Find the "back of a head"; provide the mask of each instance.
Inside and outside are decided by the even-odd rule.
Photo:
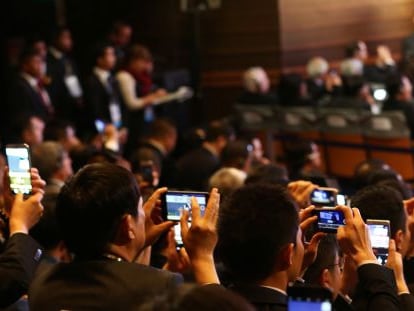
[[[128,49],[125,60],[124,60],[126,65],[136,60],[140,59],[148,61],[152,61],[152,55],[148,48],[142,45],[136,44],[134,44]]]
[[[319,57],[312,57],[308,62],[306,67],[307,71],[307,75],[311,78],[314,78],[319,77],[324,75],[328,72],[329,68],[329,65],[325,58]]]
[[[249,145],[246,141],[240,140],[229,142],[223,150],[221,156],[222,165],[226,167],[234,167],[239,169],[243,169],[245,165],[247,159],[249,155],[249,148],[253,146]]]
[[[101,256],[108,244],[113,241],[120,221],[126,213],[138,218],[138,203],[141,196],[134,176],[124,168],[107,163],[88,165],[78,171],[62,189],[59,195],[56,208],[57,219],[61,229],[63,239],[70,251],[74,253],[77,257],[86,259]]]
[[[54,173],[62,167],[63,163],[64,156],[65,150],[61,144],[53,141],[47,141],[34,146],[31,151],[31,155],[32,165],[38,169],[41,176],[47,181],[52,177]]]
[[[234,168],[226,167],[219,170],[212,175],[209,180],[209,184],[210,188],[218,188],[221,196],[221,203],[226,198],[234,191],[243,186],[244,182],[246,178],[246,174],[244,171]]]
[[[226,122],[225,121],[221,121],[215,120],[217,121],[213,121],[207,126],[206,131],[206,136],[205,140],[208,142],[212,142],[216,141],[219,137],[223,137],[227,139],[229,139],[234,135],[234,131],[232,127]]]
[[[143,305],[136,310],[141,311],[190,311],[194,310],[203,311],[217,310],[224,311],[251,311],[255,310],[244,298],[220,286],[215,285],[203,286],[199,286],[191,284],[184,284],[172,290],[164,296],[158,297]]]
[[[289,180],[288,175],[286,168],[280,165],[274,164],[264,164],[257,167],[250,171],[245,181],[245,184],[265,184],[280,185],[284,186],[288,184]]]
[[[335,234],[328,234],[322,238],[319,244],[316,258],[312,264],[308,267],[303,277],[307,284],[320,285],[320,281],[321,275],[324,269],[329,269],[333,267],[336,258],[339,254],[339,246]]]
[[[402,195],[394,189],[386,186],[371,185],[357,192],[351,199],[352,206],[359,208],[361,214],[364,220],[371,219],[390,220],[391,235],[393,238],[398,230],[406,231],[406,215],[404,209]]]
[[[175,126],[172,122],[167,119],[161,119],[161,118],[156,120],[150,125],[149,132],[149,137],[152,138],[158,139],[162,139],[168,136],[177,134],[177,131]]]
[[[273,272],[281,251],[290,243],[295,243],[298,229],[298,213],[286,190],[282,186],[262,185],[247,185],[235,191],[221,208],[219,217],[218,228],[219,241],[218,246],[219,257],[235,282],[239,281],[250,283],[256,283],[270,276]]]
[[[357,189],[361,189],[369,185],[370,181],[370,177],[374,171],[381,170],[388,170],[390,169],[389,165],[384,162],[383,160],[377,159],[370,159],[359,163],[355,168],[353,178],[354,183],[357,188]]]

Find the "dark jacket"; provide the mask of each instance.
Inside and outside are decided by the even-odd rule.
[[[383,110],[384,111],[401,111],[404,115],[406,119],[407,125],[410,130],[411,135],[411,139],[414,139],[414,102],[410,101],[408,102],[404,102],[392,99],[390,99],[384,103]]]

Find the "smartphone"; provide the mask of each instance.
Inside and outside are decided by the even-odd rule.
[[[29,146],[25,144],[18,144],[16,145],[6,145],[5,151],[6,151],[7,164],[9,169],[10,187],[13,194],[21,193],[26,194],[31,194],[32,190],[30,168],[31,168],[30,151]]]
[[[191,210],[191,198],[195,197],[200,207],[201,213],[203,215],[208,200],[209,194],[206,192],[180,191],[167,191],[164,195],[162,199],[162,206],[163,218],[166,220],[175,221],[179,221],[181,216],[181,210]]]
[[[343,206],[347,205],[347,196],[346,196],[342,194],[337,194],[336,197],[336,205],[345,205]]]
[[[100,134],[104,132],[105,128],[105,122],[101,121],[103,120],[97,119],[95,121],[95,127],[98,133],[100,133]]]
[[[313,214],[317,216],[317,221],[315,224],[315,231],[320,232],[332,233],[336,233],[339,226],[345,225],[345,218],[343,212],[339,211],[334,208],[328,208],[314,208]]]
[[[191,210],[191,198],[195,197],[200,207],[201,214],[203,215],[208,201],[209,194],[206,192],[177,191],[176,191],[167,191],[164,195],[162,199],[162,209],[163,219],[173,221],[179,222],[181,215],[181,209]],[[181,227],[178,223],[174,228],[174,234],[176,243],[178,248],[182,247],[183,243],[181,235]],[[188,223],[191,227],[191,217]]]
[[[390,235],[390,221],[386,220],[379,220],[367,219],[366,223],[368,226],[371,243],[372,248],[379,264],[384,265],[387,263],[389,245]]]
[[[337,205],[336,198],[338,191],[334,188],[329,188],[321,187],[316,189],[311,193],[310,200],[311,204],[316,206],[319,207],[334,207]]]
[[[140,164],[139,173],[142,177],[143,181],[147,182],[149,185],[153,185],[154,180],[153,175],[153,170],[154,168],[153,161],[149,160],[145,161],[141,161]]]
[[[306,285],[301,286],[294,286],[288,287],[287,291],[288,297],[288,310],[302,311],[310,311],[314,310],[323,311],[333,311],[332,300],[332,294],[330,290],[326,288],[318,286]]]

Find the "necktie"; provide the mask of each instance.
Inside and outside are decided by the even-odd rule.
[[[45,89],[41,80],[38,80],[37,89],[37,91],[41,100],[42,104],[47,111],[49,115],[53,115],[54,113],[54,109],[50,101],[49,95],[48,94]]]

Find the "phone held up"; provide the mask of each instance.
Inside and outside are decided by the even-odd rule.
[[[168,191],[163,195],[162,202],[162,211],[163,219],[176,222],[179,222],[181,217],[181,210],[191,210],[191,200],[193,196],[196,199],[200,207],[201,215],[203,215],[208,201],[209,195],[207,192],[178,191],[177,191]],[[181,235],[181,228],[178,223],[174,228],[174,234],[177,247],[182,247],[183,243]],[[189,220],[189,226],[191,221],[191,217]]]
[[[383,265],[387,264],[390,235],[390,221],[386,220],[379,220],[367,219],[366,223],[368,227],[371,244],[371,246],[379,264]]]
[[[10,187],[13,194],[21,193],[26,195],[31,194],[32,190],[30,169],[31,169],[30,149],[28,145],[24,144],[8,144],[5,149],[6,153],[7,163],[9,169]]]
[[[343,212],[339,211],[334,208],[329,208],[326,207],[322,208],[315,208],[312,214],[317,216],[317,220],[314,225],[315,231],[319,232],[332,233],[336,233],[338,228],[345,224],[345,218]]]

